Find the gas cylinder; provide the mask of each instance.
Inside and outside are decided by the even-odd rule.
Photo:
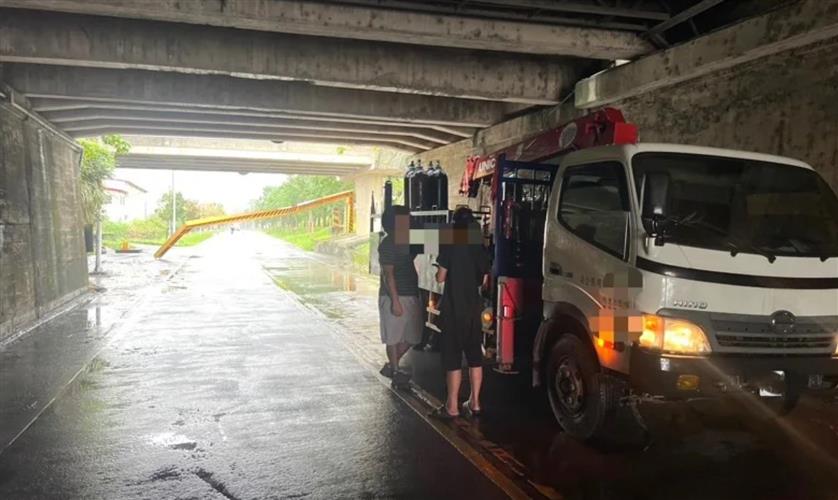
[[[448,179],[447,175],[442,168],[438,160],[436,163],[436,169],[437,175],[435,185],[437,205],[439,210],[448,210]]]
[[[411,210],[420,211],[424,209],[423,200],[427,194],[425,189],[427,184],[427,174],[422,167],[421,160],[418,160],[415,169],[409,179],[409,207]]]
[[[414,162],[412,160],[407,168],[403,181],[403,187],[404,205],[411,209],[411,201],[410,197],[411,191],[411,179],[415,172],[416,167]]]
[[[426,188],[424,191],[423,208],[425,210],[437,210],[439,207],[438,191],[437,187],[439,178],[439,172],[437,166],[432,162],[431,162],[427,171]]]
[[[390,179],[387,179],[384,184],[383,207],[385,209],[391,207],[393,203],[393,185]]]

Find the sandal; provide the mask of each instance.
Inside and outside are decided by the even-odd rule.
[[[473,409],[471,406],[470,400],[466,400],[462,405],[462,408],[464,412],[473,417],[479,417],[482,413],[482,409]]]
[[[434,418],[445,421],[450,421],[455,419],[459,417],[459,414],[453,415],[448,412],[446,407],[443,405],[432,411],[429,415]]]
[[[407,383],[411,380],[411,376],[409,373],[397,370],[392,373],[391,379],[398,383]]]
[[[384,365],[379,372],[381,375],[387,378],[392,378],[393,374],[393,371],[389,363],[385,363]]]

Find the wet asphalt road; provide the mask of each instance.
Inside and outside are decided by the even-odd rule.
[[[580,443],[564,435],[556,425],[542,391],[531,389],[528,378],[504,376],[487,371],[483,400],[486,415],[476,422],[459,422],[451,426],[501,463],[512,476],[519,475],[545,496],[577,499],[736,499],[782,500],[838,499],[838,394],[803,399],[800,406],[787,417],[778,418],[769,408],[749,400],[695,401],[685,404],[646,403],[639,406],[640,423],[629,408],[620,409],[617,425],[611,431],[606,442]],[[342,328],[352,345],[362,345],[373,363],[379,360],[376,332],[375,281],[361,279],[312,254],[271,264],[271,258],[262,257],[278,284],[296,294]],[[438,353],[411,351],[405,359],[417,383],[435,399],[445,398]]]
[[[258,233],[217,236],[192,252],[177,248],[165,262],[150,262],[147,256],[110,256],[109,266],[120,279],[96,278],[109,288],[90,304],[0,351],[0,446],[21,429],[88,359],[87,367],[8,449],[0,454],[0,497],[155,498],[492,498],[504,496],[492,482],[439,434],[476,453],[535,496],[558,498],[838,499],[838,405],[834,398],[808,399],[791,416],[778,419],[740,402],[642,405],[640,413],[650,432],[645,433],[629,410],[623,410],[612,441],[582,444],[559,432],[540,392],[530,389],[526,379],[488,374],[484,399],[487,414],[479,421],[430,426],[402,395],[393,393],[374,372],[383,359],[377,336],[376,281],[344,269],[334,260],[297,250]],[[412,351],[406,360],[420,386],[416,396],[434,401],[444,395],[436,353]],[[183,264],[172,280],[162,279]]]
[[[111,323],[95,323],[96,308],[107,315],[108,304],[93,303],[5,348],[3,355],[2,404],[19,410],[0,413],[4,440],[15,435],[61,387],[60,379],[68,380],[88,355],[89,364],[0,456],[0,498],[484,498],[504,498],[501,491],[383,383],[371,368],[343,347],[330,322],[275,285],[260,264],[268,256],[275,264],[300,252],[260,234],[219,235],[197,248],[171,280],[136,285],[135,294],[127,293],[131,305]],[[53,373],[48,382],[31,380],[45,373]],[[18,390],[16,385],[29,383],[30,389]]]

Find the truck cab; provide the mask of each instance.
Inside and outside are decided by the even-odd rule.
[[[542,271],[543,320],[533,346],[534,383],[545,385],[552,409],[562,428],[582,439],[598,433],[620,401],[632,396],[677,399],[718,396],[733,391],[780,395],[783,409],[792,409],[801,392],[834,387],[838,372],[838,198],[828,185],[809,165],[793,159],[747,152],[668,144],[635,143],[593,147],[564,155],[554,177],[544,224]]]

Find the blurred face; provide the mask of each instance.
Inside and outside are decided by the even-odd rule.
[[[410,215],[405,214],[403,215],[396,215],[395,220],[395,243],[399,245],[405,245],[409,244]]]

